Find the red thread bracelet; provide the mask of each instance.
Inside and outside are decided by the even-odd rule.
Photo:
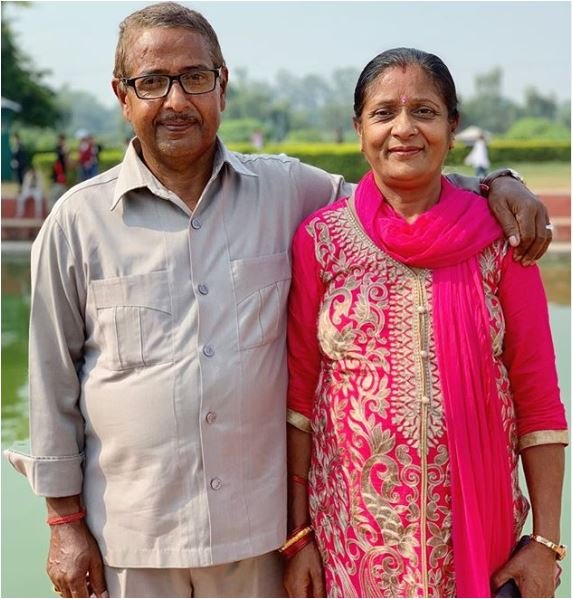
[[[86,514],[85,510],[82,510],[75,513],[70,514],[62,516],[53,517],[46,520],[47,524],[50,526],[60,525],[70,523],[81,520],[81,519],[85,518]]]
[[[307,479],[303,477],[296,474],[290,474],[290,479],[295,483],[297,483],[306,486],[308,482]]]

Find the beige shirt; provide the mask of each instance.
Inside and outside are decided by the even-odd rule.
[[[286,530],[286,302],[291,278],[290,249],[292,235],[300,221],[321,206],[350,191],[342,179],[285,156],[261,156],[232,154],[219,143],[212,175],[194,212],[150,173],[131,144],[122,164],[73,188],[58,201],[33,246],[30,360],[31,450],[8,452],[11,463],[28,477],[36,494],[53,497],[83,494],[89,523],[108,565],[119,567],[198,567],[238,560],[272,551],[284,542]]]

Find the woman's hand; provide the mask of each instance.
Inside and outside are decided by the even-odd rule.
[[[314,542],[311,542],[292,557],[288,561],[285,569],[284,582],[289,597],[325,597],[325,586],[324,586],[322,565],[320,555]]]
[[[554,597],[556,565],[555,552],[532,540],[528,545],[519,550],[492,578],[491,584],[494,594],[507,580],[514,579],[523,597]]]

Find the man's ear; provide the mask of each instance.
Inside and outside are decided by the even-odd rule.
[[[114,93],[118,100],[120,104],[124,117],[129,121],[129,107],[127,101],[127,97],[128,91],[125,85],[118,79],[113,79],[111,83]]]
[[[220,110],[224,112],[226,105],[226,93],[228,85],[229,74],[227,66],[221,67],[221,72],[219,80],[220,90],[219,95],[220,93]]]

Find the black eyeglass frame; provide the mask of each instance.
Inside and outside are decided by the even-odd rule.
[[[177,75],[153,74],[152,73],[132,78],[122,78],[121,82],[125,85],[133,88],[136,95],[139,99],[148,100],[153,100],[162,99],[168,96],[174,82],[177,81],[184,92],[189,95],[200,95],[211,92],[216,88],[217,79],[221,77],[222,66],[217,68],[209,69],[204,68],[191,70]],[[136,81],[137,81],[151,76],[164,77],[169,79],[169,84],[166,91],[163,95],[154,97],[141,97],[138,93],[136,86]],[[188,92],[181,81],[181,77],[194,72],[211,72],[215,74],[212,88],[208,90],[200,92]]]

